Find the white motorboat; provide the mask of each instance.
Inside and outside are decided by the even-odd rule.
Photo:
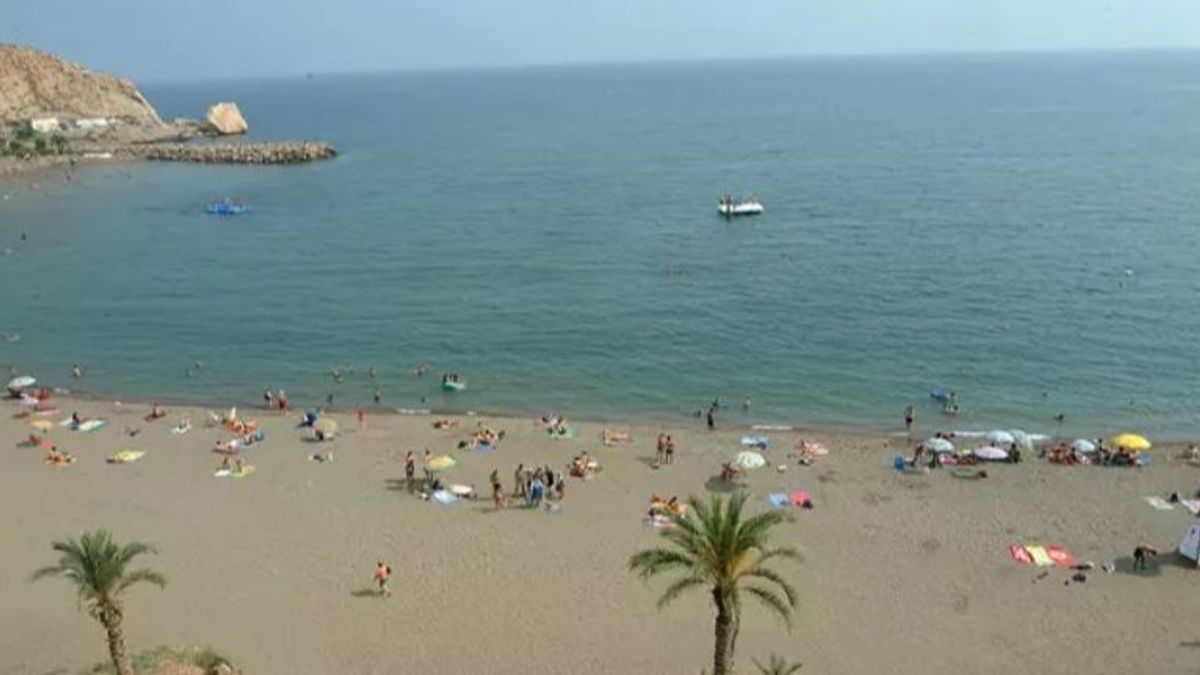
[[[752,198],[738,202],[730,200],[726,200],[719,202],[718,209],[719,214],[728,217],[758,215],[763,213],[763,206],[757,199]]]

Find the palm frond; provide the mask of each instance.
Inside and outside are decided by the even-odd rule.
[[[798,595],[793,586],[775,571],[767,568],[758,567],[743,574],[744,577],[748,577],[767,580],[775,585],[784,595],[788,604],[791,608],[795,608],[798,603]]]
[[[792,624],[792,613],[791,608],[788,603],[771,590],[765,588],[754,586],[746,586],[743,590],[757,599],[765,606],[773,612],[790,628]]]
[[[118,595],[136,583],[143,582],[154,584],[161,588],[165,587],[166,583],[166,579],[159,573],[153,570],[142,568],[125,574],[117,585],[115,590]]]
[[[640,551],[633,555],[628,562],[629,569],[638,573],[643,578],[648,578],[662,572],[674,569],[682,569],[689,570],[695,568],[695,560],[683,553],[669,549],[657,548]]]
[[[709,583],[706,579],[696,576],[685,576],[672,583],[664,592],[657,601],[657,605],[660,609],[671,603],[686,591]]]

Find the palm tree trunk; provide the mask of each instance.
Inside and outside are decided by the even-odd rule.
[[[111,658],[117,675],[134,675],[132,664],[126,651],[123,631],[121,625],[121,617],[119,612],[110,610],[103,613],[101,617],[101,621],[106,629],[108,644]]]
[[[717,611],[714,628],[714,635],[715,639],[713,661],[713,675],[729,675],[732,671],[731,667],[729,650],[732,633],[732,626],[733,622],[725,599],[718,589],[713,589],[713,596]]]

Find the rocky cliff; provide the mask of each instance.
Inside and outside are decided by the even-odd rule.
[[[89,118],[96,117],[117,118],[132,124],[157,127],[163,125],[157,113],[130,81],[92,72],[83,67],[46,53],[17,46],[0,44],[0,123],[22,121],[37,117],[56,116],[71,118]]]

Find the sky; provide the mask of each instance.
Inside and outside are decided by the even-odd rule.
[[[814,55],[1063,50],[1100,50],[1200,48],[1200,0],[205,0],[197,3],[178,0],[13,0],[0,9],[0,40],[47,50],[97,69],[146,82],[412,69]]]

